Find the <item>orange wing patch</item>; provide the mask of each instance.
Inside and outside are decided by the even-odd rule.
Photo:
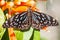
[[[43,26],[45,27],[42,27],[42,31],[43,30],[47,31],[47,26]]]

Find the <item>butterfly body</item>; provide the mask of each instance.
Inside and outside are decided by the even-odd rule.
[[[39,30],[46,26],[57,26],[58,24],[57,20],[52,17],[49,15],[35,11],[32,11],[30,8],[29,10],[16,15],[15,15],[7,20],[3,25],[4,28],[8,28],[11,27],[16,28],[22,30],[26,30],[30,28],[31,26],[35,29]]]

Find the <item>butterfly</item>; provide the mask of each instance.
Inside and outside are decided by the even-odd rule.
[[[31,9],[27,11],[25,11],[21,13],[17,12],[20,13],[13,16],[4,22],[3,27],[6,28],[11,28],[9,27],[16,28],[22,30],[26,30],[30,28],[31,27],[35,29],[39,30],[46,26],[57,26],[58,24],[57,20],[55,19],[51,16],[37,11],[32,11]]]

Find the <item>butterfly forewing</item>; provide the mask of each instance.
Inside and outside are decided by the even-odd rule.
[[[3,27],[8,28],[8,27],[19,28],[17,29],[24,30],[29,29],[29,25],[28,20],[27,12],[23,12],[20,14],[15,15],[7,20],[3,25]]]
[[[52,17],[46,14],[35,11],[34,11],[32,15],[32,27],[39,30],[43,27],[46,26],[57,26],[58,24],[58,22],[56,21],[57,20]]]
[[[11,27],[16,28],[22,30],[30,29],[28,28],[31,26],[35,29],[39,30],[44,27],[47,26],[57,26],[58,24],[59,23],[55,20],[57,19],[55,19],[51,16],[46,14],[35,11],[30,10],[30,12],[28,9],[28,11],[20,13],[20,14],[15,15],[7,20],[3,25],[3,27],[7,28]]]

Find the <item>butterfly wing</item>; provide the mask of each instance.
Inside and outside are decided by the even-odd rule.
[[[59,23],[55,20],[57,19],[55,19],[51,16],[46,14],[35,11],[32,13],[32,27],[39,30],[43,27],[48,26],[57,26],[58,24]]]
[[[20,14],[18,14],[8,19],[3,25],[4,28],[9,28],[10,27],[17,28],[21,30],[25,30],[29,28],[28,18],[27,13],[28,12],[23,12]]]

